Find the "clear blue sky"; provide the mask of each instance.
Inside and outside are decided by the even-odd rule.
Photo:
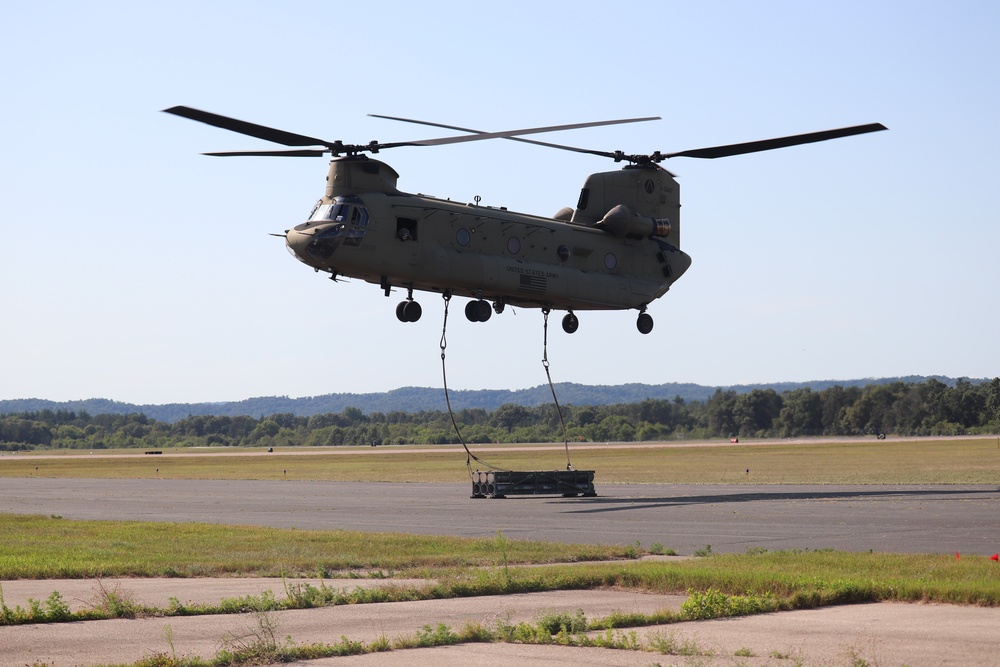
[[[660,114],[658,122],[547,135],[548,140],[605,150],[674,151],[872,122],[886,123],[890,132],[719,160],[676,159],[666,164],[682,183],[682,248],[695,259],[689,273],[649,309],[657,325],[649,336],[637,334],[634,313],[580,313],[580,331],[568,337],[553,318],[549,352],[554,380],[598,384],[692,382],[709,385],[926,374],[981,377],[1000,376],[1000,214],[995,200],[1000,174],[1000,5],[995,2],[627,2],[463,2],[40,2],[0,5],[3,103],[0,107],[0,285],[0,397],[66,400],[100,397],[139,403],[221,401],[266,395],[302,396],[440,385],[441,298],[422,294],[423,319],[402,325],[378,286],[357,282],[334,284],[287,256],[281,240],[268,236],[301,222],[323,190],[326,159],[204,158],[201,151],[262,148],[264,143],[159,112],[170,105],[188,105],[300,133],[358,143],[440,137],[441,131],[366,117],[373,112],[494,130]],[[547,215],[575,202],[587,174],[616,167],[605,159],[501,141],[401,150],[381,155],[401,173],[401,189]],[[473,325],[454,307],[448,339],[449,383],[454,388],[523,388],[543,383],[541,312],[522,309]]]

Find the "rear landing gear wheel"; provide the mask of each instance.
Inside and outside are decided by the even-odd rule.
[[[398,320],[402,322],[415,322],[419,320],[422,314],[422,308],[418,302],[411,300],[407,300],[399,303],[396,308],[396,315]]]
[[[422,308],[418,302],[412,300],[405,302],[404,314],[408,322],[415,322],[419,320],[422,314]]]
[[[568,312],[564,317],[562,321],[562,327],[566,333],[571,334],[577,331],[579,326],[579,321],[573,312]]]
[[[491,317],[493,309],[487,301],[481,299],[467,302],[465,312],[467,319],[471,322],[487,322]]]
[[[638,316],[636,325],[639,332],[643,334],[647,334],[651,332],[653,328],[653,319],[648,313],[642,313]]]

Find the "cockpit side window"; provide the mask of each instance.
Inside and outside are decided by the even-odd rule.
[[[341,213],[345,222],[347,223],[347,233],[343,243],[348,246],[358,246],[366,233],[369,221],[369,214],[366,207],[363,204],[360,199],[356,199],[356,203],[346,204],[341,204],[344,208]]]
[[[351,211],[351,206],[343,203],[336,203],[330,213],[330,219],[339,222],[347,222]]]

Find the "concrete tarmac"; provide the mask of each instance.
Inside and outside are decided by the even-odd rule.
[[[589,618],[605,617],[618,610],[652,613],[661,609],[679,610],[685,595],[648,595],[624,591],[560,591],[528,594],[342,606],[250,614],[112,620],[54,624],[0,627],[0,666],[24,666],[39,662],[55,665],[90,665],[131,663],[158,653],[211,658],[222,649],[252,644],[265,637],[284,645],[287,636],[300,645],[315,643],[337,644],[344,636],[355,642],[370,643],[380,639],[413,638],[426,625],[436,628],[441,622],[456,632],[472,621],[494,628],[497,622],[532,622],[547,614],[566,613],[572,615],[583,609]],[[136,581],[132,589],[137,600],[142,598],[143,582]],[[203,580],[203,586],[209,590],[215,580]],[[395,664],[407,664],[397,652]]]
[[[376,667],[401,664],[445,667],[483,664],[578,665],[614,665],[630,667],[666,664],[710,666],[807,665],[995,665],[1000,609],[936,604],[885,604],[854,605],[614,631],[618,639],[632,635],[641,651],[491,643],[405,650],[297,663],[305,667],[341,666]],[[620,612],[651,613],[662,610],[678,611],[686,596],[641,594],[627,591],[589,590],[344,606],[252,614],[130,619],[0,627],[0,667],[124,664],[161,654],[210,659],[221,650],[251,645],[265,638],[280,644],[337,644],[344,638],[367,644],[380,640],[413,639],[427,625],[433,631],[442,623],[456,633],[472,622],[494,630],[498,623],[534,622],[547,615],[584,613],[589,620]],[[244,594],[260,593],[264,580],[214,579],[188,580],[117,580],[118,593],[148,605],[170,592],[183,601],[196,583],[198,597],[206,600],[245,581]],[[63,582],[31,582],[41,597]],[[271,581],[276,598],[283,597],[280,579]],[[652,649],[673,647],[666,655]]]
[[[600,485],[597,498],[511,497],[504,499],[471,499],[471,484],[432,484],[404,483],[22,478],[0,478],[0,512],[57,515],[70,519],[136,520],[261,525],[266,526],[491,537],[499,531],[508,537],[569,543],[640,544],[646,548],[655,542],[687,555],[710,544],[714,552],[742,552],[749,548],[867,550],[901,553],[950,553],[991,554],[1000,550],[1000,488],[985,486],[828,486]]]
[[[471,485],[256,481],[18,479],[0,479],[0,512],[60,515],[68,519],[179,521],[489,537],[500,531],[509,537],[580,543],[663,545],[686,555],[710,543],[715,552],[741,552],[748,548],[831,548],[853,551],[990,554],[999,550],[1000,489],[981,486],[783,486],[599,485],[597,498],[524,497],[493,500],[469,498]],[[894,665],[997,664],[995,628],[1000,626],[1000,610],[969,606],[861,605],[724,620],[686,623],[635,631],[643,644],[665,638],[700,655],[671,655],[591,648],[489,644],[412,650],[302,663],[307,666],[412,664],[439,667],[480,663],[550,665],[815,665],[866,664]],[[458,631],[468,622],[533,621],[548,613],[584,611],[590,619],[619,611],[677,609],[684,597],[644,595],[619,591],[562,591],[555,593],[326,608],[273,613],[280,641],[337,643],[343,635],[357,642],[413,635],[425,625],[443,623]],[[253,637],[258,619],[251,615],[99,621],[80,623],[0,627],[0,667],[40,663],[58,666],[133,661],[157,652],[212,658],[225,643]],[[158,606],[171,597],[205,599],[257,594],[267,585],[279,596],[282,590],[273,581],[231,580],[125,580],[119,585]],[[64,593],[95,582],[3,582],[11,604],[29,595],[41,600],[54,589]]]

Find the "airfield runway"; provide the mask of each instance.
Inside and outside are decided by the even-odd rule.
[[[749,548],[786,549],[799,548],[922,553],[992,554],[1000,549],[1000,488],[979,486],[801,486],[597,485],[597,498],[526,497],[470,499],[471,485],[319,482],[0,478],[0,512],[60,515],[68,519],[179,521],[488,537],[500,531],[509,537],[576,543],[664,545],[685,555],[710,544],[714,552],[741,552]],[[764,666],[791,659],[798,664],[885,664],[934,665],[996,664],[994,629],[1000,621],[998,608],[878,604],[860,605],[654,627],[640,630],[699,648],[701,654],[685,657],[616,650],[509,644],[472,644],[307,662],[302,665],[463,665],[481,661],[551,665],[644,665],[664,659],[679,664]],[[545,613],[585,611],[589,619],[612,612],[678,607],[682,598],[611,591],[563,591],[547,594],[367,605],[282,612],[273,616],[281,631],[299,642],[334,642],[345,633],[355,641],[409,635],[425,624],[443,622],[455,629],[470,621],[493,624],[498,617],[530,621]],[[40,660],[52,665],[130,662],[167,649],[165,629],[169,627],[170,651],[211,658],[228,637],[240,636],[254,621],[246,615],[124,620],[0,627],[0,665],[24,665]],[[11,604],[22,604],[62,588],[75,599],[86,599],[88,582],[6,582]],[[192,595],[185,580],[130,580],[122,584],[140,600]],[[259,593],[267,583],[239,580],[197,580],[198,595],[212,597]]]
[[[603,485],[597,482],[597,498],[513,497],[502,499],[471,499],[471,484],[440,484],[345,482],[62,479],[58,478],[9,478],[0,480],[0,512],[58,515],[68,519],[132,520],[260,525],[265,526],[490,537],[499,531],[510,538],[576,543],[663,545],[685,556],[710,544],[714,552],[742,552],[749,548],[784,549],[823,549],[909,553],[946,553],[991,554],[1000,550],[1000,488],[979,486],[821,486]]]

